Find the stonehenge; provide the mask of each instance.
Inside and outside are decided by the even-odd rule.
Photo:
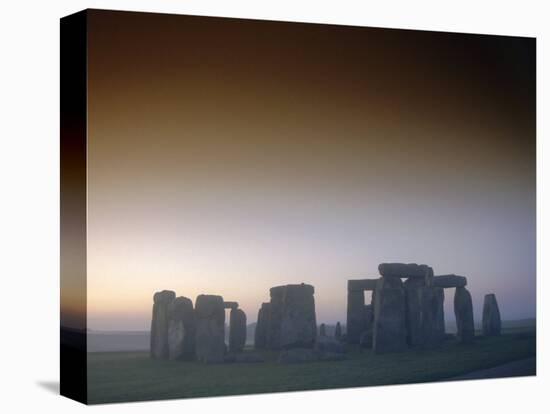
[[[229,353],[241,353],[245,345],[247,328],[245,314],[238,306],[238,302],[225,302],[221,296],[213,295],[199,295],[196,300],[194,309],[191,299],[181,296],[177,298],[175,292],[167,290],[154,293],[153,300],[153,305],[150,342],[150,356],[154,359],[187,360],[196,360],[209,363],[224,362],[227,352],[225,341],[225,310],[230,308],[229,345]]]
[[[229,343],[229,351],[234,353],[238,352],[242,352],[245,345],[246,339],[247,330],[246,323],[246,315],[243,310],[236,308],[232,308],[230,314],[230,320]]]
[[[306,348],[313,348],[317,335],[317,328],[313,285],[299,284],[277,286],[270,289],[270,302],[262,304],[258,314],[258,320],[256,328],[255,343],[255,349],[268,349],[275,350],[301,347]]]
[[[266,349],[267,345],[269,316],[270,316],[270,302],[263,302],[258,312],[257,324],[256,325],[254,341],[254,345],[256,349]]]
[[[374,279],[348,280],[347,327],[347,342],[367,348],[372,347],[375,353],[396,352],[412,347],[430,348],[442,343],[445,339],[444,298],[444,289],[455,288],[455,314],[459,340],[464,343],[472,341],[474,337],[472,303],[470,294],[466,288],[467,282],[466,277],[453,274],[441,275],[434,275],[433,268],[425,264],[381,263],[378,268],[381,277]],[[372,302],[369,306],[364,303],[364,291],[372,291]],[[495,305],[488,305],[487,309],[495,309]],[[492,312],[488,310],[487,315]]]
[[[500,335],[501,329],[501,320],[500,313],[495,294],[487,294],[484,298],[482,318],[482,332],[484,336],[496,336]]]
[[[153,305],[151,329],[150,342],[150,354],[153,359],[163,359],[168,358],[169,354],[168,335],[169,319],[168,321],[170,303],[174,300],[176,296],[175,292],[167,290],[163,290],[163,291],[155,293],[153,299],[154,304]]]
[[[471,295],[467,289],[463,287],[457,287],[455,291],[454,302],[454,309],[457,327],[457,337],[461,343],[471,343],[474,339],[474,323],[472,302]]]
[[[247,335],[247,316],[236,301],[226,301],[219,295],[198,295],[194,308],[191,299],[176,295],[174,291],[164,290],[154,293],[151,326],[150,353],[151,359],[192,360],[208,363],[237,362],[260,362],[264,358],[260,350],[279,350],[281,360],[324,360],[341,359],[348,344],[357,344],[362,348],[371,348],[374,353],[386,353],[403,351],[410,348],[428,349],[437,346],[446,340],[444,311],[445,289],[454,289],[454,311],[457,329],[456,337],[459,342],[465,344],[473,342],[475,337],[472,297],[467,288],[467,278],[456,274],[434,275],[433,268],[425,264],[383,263],[378,266],[380,276],[376,278],[347,280],[347,320],[345,335],[339,321],[336,325],[333,336],[327,335],[327,326],[321,322],[318,332],[315,308],[314,287],[306,283],[275,286],[269,290],[269,302],[262,303],[259,309],[254,336],[255,354],[245,350]],[[500,335],[501,327],[500,311],[494,293],[484,297],[482,327],[484,336]],[[228,344],[225,343],[225,311],[230,309]],[[365,292],[371,292],[371,303],[365,303]]]

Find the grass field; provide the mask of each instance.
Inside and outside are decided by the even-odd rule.
[[[283,365],[276,363],[277,353],[269,352],[265,354],[267,361],[263,363],[218,364],[206,365],[194,362],[179,362],[151,360],[147,352],[101,352],[88,354],[88,393],[89,403],[102,403],[177,398],[199,397],[352,387],[425,382],[441,380],[481,369],[494,367],[507,362],[535,356],[536,352],[536,332],[513,331],[494,338],[478,338],[473,345],[460,345],[451,340],[436,350],[414,351],[393,354],[377,355],[368,350],[350,349],[345,360]]]

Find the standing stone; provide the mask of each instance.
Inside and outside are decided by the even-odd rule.
[[[364,298],[364,291],[360,290],[348,290],[347,305],[347,331],[346,338],[348,343],[359,343],[361,332],[365,329],[364,324],[364,314],[363,310],[365,305]]]
[[[270,303],[262,303],[258,313],[258,317],[256,326],[255,331],[255,336],[254,345],[256,349],[265,349],[267,346],[267,339],[269,319],[269,313]]]
[[[169,357],[168,334],[168,330],[169,322],[168,318],[169,314],[169,305],[175,298],[175,292],[166,290],[155,293],[153,299],[154,301],[152,313],[151,331],[150,338],[150,357],[156,359],[164,359]]]
[[[454,302],[454,310],[456,319],[457,331],[457,338],[462,343],[469,343],[473,342],[475,333],[474,330],[474,324],[472,300],[470,292],[464,287],[457,287],[455,291]]]
[[[406,303],[405,292],[400,279],[396,277],[381,277],[378,282],[374,297],[374,320],[373,343],[373,349],[375,353],[396,352],[407,349],[406,314]]]
[[[363,311],[364,319],[364,329],[360,337],[359,343],[361,347],[368,348],[373,348],[374,323],[374,305],[364,305]]]
[[[445,331],[444,304],[444,289],[436,287],[432,289],[434,292],[432,300],[432,306],[434,335],[434,339],[439,343],[444,341],[446,332]]]
[[[202,362],[213,363],[223,362],[225,350],[224,334],[225,328],[225,313],[223,299],[221,296],[213,295],[198,295],[196,302],[195,316],[196,320],[196,355],[198,360]]]
[[[243,310],[237,308],[233,308],[230,313],[230,320],[229,343],[229,351],[233,353],[242,352],[246,342],[247,329],[246,324],[246,315]]]
[[[342,335],[342,331],[340,322],[337,322],[335,329],[334,335],[336,339],[341,340]]]
[[[300,285],[287,285],[284,287],[283,304],[283,309],[280,332],[280,347],[285,348],[305,347],[306,348],[313,347],[317,334],[317,329],[313,286],[301,283]]]
[[[169,359],[173,359],[190,360],[194,359],[195,347],[195,319],[192,301],[185,297],[178,297],[171,302],[169,306],[168,344],[169,352]]]
[[[501,334],[501,318],[499,309],[495,294],[487,294],[484,298],[482,321],[482,331],[484,336],[497,336]]]
[[[326,328],[324,323],[322,323],[319,328],[319,336],[326,336]]]
[[[284,297],[284,292],[285,286],[278,286],[270,289],[270,301],[268,325],[267,340],[269,350],[270,349],[281,349],[281,328],[283,315]]]

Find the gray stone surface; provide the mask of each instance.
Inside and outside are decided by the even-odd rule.
[[[281,330],[283,314],[284,300],[285,286],[278,286],[270,289],[270,304],[267,339],[267,345],[268,349],[281,349]]]
[[[484,336],[497,336],[501,334],[501,318],[499,309],[495,294],[487,294],[484,298],[483,310],[482,319],[482,331]]]
[[[193,305],[191,300],[185,297],[178,297],[170,303],[168,311],[169,318],[168,337],[169,359],[193,360],[195,355],[195,321]]]
[[[363,348],[368,348],[368,349],[372,348],[373,344],[373,329],[369,329],[371,330],[364,331],[361,335],[359,345]]]
[[[439,343],[445,340],[446,335],[445,328],[444,305],[444,288],[433,287],[434,293],[432,305],[433,318],[434,326],[433,325],[435,338],[434,339]]]
[[[433,270],[428,266],[424,264],[419,265],[415,263],[406,264],[404,263],[381,263],[378,267],[379,272],[381,276],[386,277],[411,278],[417,277],[422,278],[429,277],[430,273],[433,275]]]
[[[319,327],[319,336],[326,336],[326,327],[324,323],[322,323]]]
[[[372,291],[376,289],[376,285],[378,280],[378,278],[374,278],[372,279],[364,279],[348,280],[348,291]]]
[[[235,308],[233,308],[230,313],[229,341],[229,352],[235,353],[242,352],[245,345],[246,339],[247,330],[246,323],[246,316],[243,310]]]
[[[399,278],[393,277],[384,277],[379,280],[376,290],[374,306],[373,350],[377,353],[396,352],[405,350],[407,348],[406,311],[406,302],[405,291]]]
[[[346,334],[346,338],[347,342],[352,344],[359,343],[360,334],[365,330],[364,307],[365,303],[364,296],[364,292],[360,290],[348,290],[347,297],[347,311]]]
[[[168,331],[169,325],[169,308],[170,304],[176,297],[175,292],[167,290],[154,293],[153,299],[152,320],[151,325],[150,348],[150,357],[156,359],[167,359],[169,356]]]
[[[434,276],[433,281],[433,287],[449,288],[464,287],[467,285],[467,278],[463,276],[454,275],[453,273],[449,275],[442,275]]]
[[[339,340],[343,339],[342,338],[342,330],[340,322],[337,322],[334,333],[334,337]]]
[[[305,284],[289,285],[284,286],[283,305],[280,333],[280,346],[284,348],[297,347],[313,347],[317,334],[317,329],[315,309],[314,292],[313,286]]]
[[[262,303],[262,304],[259,310],[258,315],[257,322],[255,330],[254,345],[256,349],[267,349],[267,340],[269,320],[270,315],[269,314],[270,303]]]
[[[457,327],[457,339],[462,343],[469,343],[473,342],[475,333],[474,328],[474,324],[472,300],[470,292],[465,287],[459,287],[455,289],[454,304],[454,309]]]
[[[232,301],[225,301],[224,304],[224,308],[227,309],[237,309],[239,305],[238,302]]]
[[[223,297],[215,295],[198,295],[196,302],[195,312],[196,324],[196,352],[197,360],[208,363],[216,363],[223,362],[226,347],[224,342],[225,320],[225,314]]]

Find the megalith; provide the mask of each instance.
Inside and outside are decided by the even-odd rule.
[[[241,352],[245,346],[247,333],[246,319],[246,315],[243,310],[237,308],[233,308],[230,312],[230,318],[229,341],[229,351],[233,353]]]
[[[342,330],[340,322],[337,322],[334,333],[334,337],[339,340],[342,338]]]
[[[195,349],[195,321],[193,305],[191,300],[185,297],[177,297],[170,303],[168,311],[168,341],[169,359],[175,359],[190,360],[194,359]]]
[[[434,276],[433,281],[433,287],[450,288],[465,287],[467,284],[467,278],[463,276],[454,275],[453,273],[449,275],[440,275]]]
[[[500,335],[501,331],[501,318],[499,309],[495,294],[487,294],[484,298],[483,310],[482,319],[482,331],[484,336],[496,336]]]
[[[363,330],[361,333],[359,343],[362,347],[368,348],[372,348],[373,341],[374,321],[374,305],[370,304],[368,305],[364,305],[363,310],[363,315],[364,321]]]
[[[445,339],[445,328],[444,305],[444,289],[439,287],[434,287],[433,290],[432,302],[432,306],[434,337],[435,341],[439,343]]]
[[[262,303],[262,304],[258,312],[258,317],[255,330],[254,345],[256,349],[265,349],[267,346],[267,339],[269,319],[269,312],[270,302]]]
[[[375,290],[378,279],[361,279],[357,280],[348,280],[347,312],[346,333],[346,341],[349,343],[359,343],[361,334],[368,328],[364,308],[365,304],[364,293],[366,291],[373,291]]]
[[[455,291],[454,302],[454,307],[457,329],[457,338],[462,343],[469,343],[473,342],[475,333],[474,328],[474,324],[472,300],[470,292],[464,287],[457,287]]]
[[[281,330],[283,314],[284,300],[285,286],[278,286],[270,289],[270,299],[269,314],[267,336],[268,349],[280,349],[281,345]]]
[[[319,336],[326,336],[326,327],[324,323],[322,323],[319,327]]]
[[[287,285],[283,287],[283,305],[280,332],[280,345],[282,348],[305,347],[313,347],[317,334],[317,329],[315,309],[314,292],[313,285],[303,284]]]
[[[153,299],[152,320],[151,324],[150,345],[150,356],[155,359],[165,359],[169,357],[168,333],[169,319],[169,305],[175,298],[175,292],[168,290],[163,290],[154,294]]]
[[[374,352],[378,353],[395,352],[407,349],[406,314],[406,302],[405,293],[402,282],[399,277],[385,276],[378,280],[374,298],[374,315],[373,348]]]
[[[196,300],[195,312],[196,324],[196,359],[202,362],[212,363],[223,362],[224,358],[225,350],[224,334],[225,330],[225,314],[223,297],[215,295],[199,295]]]

